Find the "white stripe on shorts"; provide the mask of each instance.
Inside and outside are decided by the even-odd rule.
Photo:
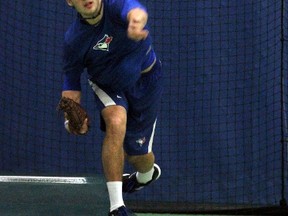
[[[156,119],[153,125],[153,128],[149,143],[148,149],[148,153],[150,153],[152,150],[153,143],[155,131],[157,119]]]
[[[93,90],[98,97],[104,105],[105,107],[113,105],[117,105],[116,104],[112,98],[98,86],[94,83],[88,79],[88,81]]]

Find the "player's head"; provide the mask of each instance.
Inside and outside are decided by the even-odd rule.
[[[102,0],[66,0],[67,4],[72,7],[74,7],[79,14],[85,19],[86,18],[92,18],[98,15],[101,8]]]

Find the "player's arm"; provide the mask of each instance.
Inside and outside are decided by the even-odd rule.
[[[149,32],[145,27],[147,23],[148,19],[148,13],[142,8],[134,8],[130,10],[127,15],[128,25],[127,33],[129,38],[136,41],[144,40],[148,36]]]
[[[65,90],[63,91],[62,92],[62,97],[66,97],[71,99],[80,104],[81,100],[81,91],[75,90]]]
[[[64,79],[61,97],[63,98],[67,98],[71,99],[77,103],[80,104],[81,100],[81,85],[80,80],[82,68],[80,67],[82,66],[76,67],[74,67],[69,66],[74,64],[67,64],[67,66],[64,66]],[[75,130],[75,126],[74,122],[76,121],[71,121],[71,112],[69,116],[68,113],[64,111],[64,124],[65,128],[68,132],[76,135],[81,134],[85,134],[88,130],[89,128],[88,119],[86,119],[80,124],[76,124],[81,126],[78,128],[76,132]]]
[[[81,75],[84,70],[85,65],[83,65],[82,58],[81,45],[75,39],[75,34],[73,28],[69,28],[66,33],[63,46],[63,84],[62,89],[61,98],[58,105],[59,110],[64,111],[64,124],[67,131],[74,134],[85,134],[88,130],[88,119],[85,119],[87,115],[86,111],[80,106],[81,98]]]
[[[141,4],[138,0],[111,0],[110,3],[111,8],[112,12],[111,14],[118,14],[121,19],[121,21],[125,22],[126,25],[127,23],[127,34],[130,39],[137,41],[143,40],[147,37],[149,33],[147,29],[145,29],[148,19],[148,14],[145,6]]]

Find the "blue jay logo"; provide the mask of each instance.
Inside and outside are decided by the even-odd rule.
[[[97,44],[92,48],[95,50],[109,51],[109,46],[111,42],[113,39],[113,37],[106,34],[105,34],[103,38],[97,42]]]
[[[146,141],[146,138],[144,137],[142,138],[140,138],[136,140],[136,142],[141,148]]]

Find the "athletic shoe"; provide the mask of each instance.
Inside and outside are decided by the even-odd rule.
[[[119,207],[118,209],[114,210],[107,215],[109,216],[135,216],[135,214],[134,214],[124,206]]]
[[[159,166],[156,164],[154,164],[154,172],[151,180],[146,183],[139,183],[137,180],[136,176],[136,172],[135,172],[131,174],[123,174],[122,181],[123,181],[123,185],[122,189],[123,193],[132,193],[136,191],[140,190],[144,187],[155,181],[159,178],[161,174],[161,170]]]

